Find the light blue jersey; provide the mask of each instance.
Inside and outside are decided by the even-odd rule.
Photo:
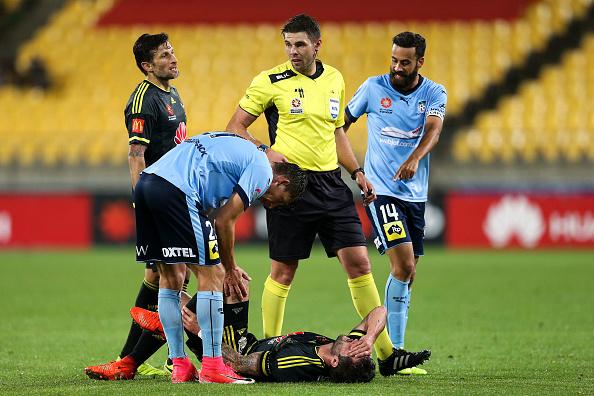
[[[221,207],[235,191],[242,197],[245,209],[263,195],[269,188],[272,178],[272,170],[265,153],[250,142],[231,133],[221,132],[198,135],[188,139],[171,150],[155,163],[143,171],[149,173],[157,175],[167,180],[200,204],[202,210]]]
[[[420,160],[418,170],[412,179],[394,181],[393,177],[400,166],[418,146],[424,134],[427,116],[436,116],[444,120],[447,100],[447,94],[443,86],[421,76],[420,81],[415,89],[407,93],[402,93],[392,87],[388,74],[368,78],[359,88],[347,106],[346,113],[354,123],[362,114],[367,114],[368,144],[364,166],[367,177],[374,186],[377,194],[391,196],[410,202],[423,202],[427,201],[430,154]]]

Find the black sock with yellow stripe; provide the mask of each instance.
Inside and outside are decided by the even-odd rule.
[[[139,291],[135,302],[135,306],[153,311],[156,311],[158,303],[158,284],[153,284],[145,279],[142,284]],[[138,342],[142,334],[142,328],[132,320],[127,339],[119,356],[122,358],[129,355],[133,350],[135,346]]]

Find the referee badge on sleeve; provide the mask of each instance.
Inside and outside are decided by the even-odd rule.
[[[330,98],[329,101],[329,108],[332,119],[337,119],[338,115],[339,115],[340,101],[334,98]]]

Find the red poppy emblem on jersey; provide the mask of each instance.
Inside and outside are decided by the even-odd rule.
[[[385,97],[383,98],[382,98],[380,103],[383,108],[387,108],[391,107],[392,103],[392,101],[389,97]]]
[[[184,122],[180,122],[177,129],[176,130],[176,135],[174,139],[175,143],[178,145],[185,141],[187,136],[187,131],[186,126]]]
[[[170,104],[166,104],[166,108],[169,115],[171,116],[175,115],[174,111],[171,105]]]
[[[136,119],[132,119],[132,127],[131,129],[132,133],[136,133],[141,134],[143,133],[144,125],[144,119],[134,118]]]

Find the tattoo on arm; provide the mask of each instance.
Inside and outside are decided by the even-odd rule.
[[[263,352],[252,353],[245,356],[238,353],[226,344],[222,344],[222,352],[224,361],[236,371],[241,374],[248,376],[260,377],[263,375],[261,367],[261,360],[263,356]]]
[[[146,150],[146,146],[139,144],[131,144],[129,147],[129,152],[128,156],[131,157],[144,157],[144,154]]]

